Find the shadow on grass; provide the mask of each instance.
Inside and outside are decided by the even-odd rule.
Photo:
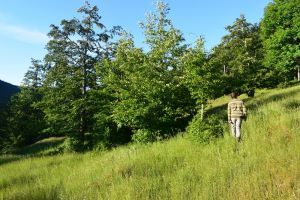
[[[53,200],[60,199],[60,195],[63,190],[63,186],[59,185],[49,185],[51,186],[39,187],[33,186],[33,188],[35,188],[30,191],[16,191],[18,192],[12,194],[8,192],[9,193],[4,193],[3,198],[6,199],[22,199],[39,200],[43,199],[44,200]],[[38,176],[36,176],[30,175],[32,176],[25,175],[21,175],[21,176],[11,179],[8,181],[4,181],[0,182],[0,190],[3,189],[3,190],[8,189],[9,192],[9,187],[14,186],[22,186],[30,184],[31,185],[35,185],[38,179]]]
[[[9,178],[9,180],[7,180],[5,179],[0,182],[0,190],[8,188],[12,186],[21,185],[29,184],[32,183],[36,182],[36,180],[37,176],[25,174],[21,175],[17,177]]]
[[[298,88],[294,88],[294,89],[282,92],[280,94],[276,94],[265,97],[264,98],[265,93],[258,95],[254,98],[249,97],[243,100],[245,102],[247,110],[251,112],[256,111],[258,108],[263,106],[269,103],[279,101],[298,95],[300,92],[300,87]],[[224,104],[210,109],[205,113],[208,115],[213,115],[211,114],[218,116],[220,120],[221,119],[225,121],[227,121],[227,103]],[[291,110],[295,109],[300,108],[300,103],[295,101],[294,102],[290,102],[283,105],[287,108]]]
[[[43,187],[35,188],[32,192],[28,191],[27,192],[19,193],[12,195],[8,195],[9,198],[6,199],[18,199],[43,200],[54,200],[61,199],[61,194],[63,190],[63,189],[61,186],[57,185],[58,186]]]
[[[21,158],[22,160],[22,156],[10,155],[2,155],[4,156],[0,156],[0,166],[4,164],[20,160]]]
[[[245,101],[246,105],[248,101],[248,105],[247,106],[249,110],[256,110],[260,107],[272,102],[275,102],[284,100],[288,98],[295,97],[293,96],[299,95],[300,91],[300,86],[299,88],[295,88],[291,90],[285,91],[278,94],[271,95],[265,98],[260,96],[262,96],[263,95],[259,95],[257,99],[256,98],[254,102],[252,102],[252,99],[246,99]],[[287,107],[285,108],[299,107],[300,104],[297,102],[294,103],[296,104],[292,103],[285,104],[283,105]]]
[[[12,152],[15,155],[37,155],[41,154],[45,151],[51,148],[53,149],[57,148],[64,142],[65,138],[66,137],[51,137],[37,142],[33,144],[20,149],[18,149]]]
[[[63,142],[64,142],[65,138],[66,137],[52,137],[37,142],[33,144],[19,149],[13,150],[10,154],[2,155],[0,157],[0,165],[1,165],[9,163],[23,159],[30,157],[34,157],[49,156],[57,154],[61,152],[61,148],[60,147]]]
[[[300,109],[300,102],[294,101],[286,103],[285,102],[284,107],[288,110],[292,110],[290,111]]]

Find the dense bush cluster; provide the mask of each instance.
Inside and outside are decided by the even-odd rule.
[[[187,128],[186,133],[189,138],[194,141],[202,143],[208,143],[213,140],[213,139],[222,137],[223,135],[226,123],[216,115],[212,115],[204,119],[202,119],[200,114],[197,114],[193,119]]]

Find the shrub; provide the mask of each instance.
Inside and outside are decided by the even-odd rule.
[[[82,142],[76,138],[70,137],[69,137],[64,141],[63,145],[62,145],[65,152],[69,152],[80,151],[82,150]]]
[[[215,115],[208,116],[208,117],[202,120],[200,114],[198,113],[193,119],[190,123],[186,130],[188,138],[189,138],[194,141],[196,141],[202,143],[208,143],[214,139],[223,136],[224,128],[223,128],[225,123],[221,120]]]
[[[132,139],[134,142],[141,143],[147,143],[156,141],[162,139],[160,135],[160,132],[158,131],[152,131],[148,129],[139,129],[135,131],[134,132]]]

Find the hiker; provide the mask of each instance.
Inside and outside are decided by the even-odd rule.
[[[246,120],[246,108],[244,105],[243,101],[239,99],[237,99],[238,95],[236,92],[232,92],[230,96],[231,96],[231,99],[228,104],[228,121],[231,126],[231,132],[232,134],[236,139],[239,143],[241,140],[241,126],[243,119]]]

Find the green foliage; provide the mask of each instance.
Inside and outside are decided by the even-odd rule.
[[[213,49],[212,56],[210,62],[213,65],[217,65],[220,71],[222,70],[223,74],[222,78],[224,81],[224,93],[229,93],[235,90],[239,90],[239,92],[245,93],[249,91],[253,91],[256,87],[264,87],[262,80],[264,76],[264,70],[261,63],[262,61],[262,44],[259,35],[259,30],[257,25],[249,23],[242,14],[232,25],[226,27],[226,29],[229,33],[223,37],[222,42],[218,46]]]
[[[8,113],[8,105],[11,97],[15,95],[19,92],[20,92],[20,88],[11,84],[5,82],[1,80],[0,81],[0,127],[0,152],[2,151],[6,151],[10,148],[10,144],[9,137],[7,130],[7,122],[9,114]]]
[[[103,105],[104,99],[98,100],[99,94],[102,98],[109,95],[103,95],[101,84],[102,80],[96,75],[96,64],[104,59],[111,56],[111,48],[110,41],[115,33],[119,28],[115,27],[111,30],[107,30],[104,25],[100,22],[101,18],[98,13],[98,8],[87,3],[77,11],[82,14],[82,19],[61,20],[61,26],[51,25],[51,29],[49,33],[50,40],[47,45],[48,52],[45,58],[49,68],[45,78],[43,90],[45,96],[40,103],[40,106],[44,111],[49,128],[45,131],[59,135],[64,135],[68,136],[70,141],[68,146],[73,146],[76,150],[85,148],[85,144],[89,144],[89,142],[85,142],[85,135],[91,134],[95,134],[95,137],[99,137],[98,134],[103,134],[104,127],[99,127],[99,116],[107,115],[107,110],[106,105]]]
[[[81,151],[82,151],[83,148],[82,141],[81,141],[76,138],[68,137],[64,142],[63,146],[64,151],[68,152]]]
[[[41,100],[41,95],[37,89],[24,87],[25,88],[21,88],[21,92],[12,97],[9,106],[7,113],[7,124],[5,130],[7,134],[7,138],[9,142],[12,147],[18,147],[30,144],[46,136],[41,133],[45,126],[44,115],[40,108],[35,107],[35,103]]]
[[[107,86],[107,90],[112,94],[112,106],[113,110],[112,117],[119,127],[125,126],[129,126],[133,127],[139,123],[138,119],[140,115],[143,115],[143,108],[138,105],[144,102],[145,94],[149,88],[145,88],[145,81],[143,78],[147,76],[141,74],[145,73],[143,66],[143,61],[145,57],[140,49],[134,48],[132,39],[125,40],[125,39],[119,42],[114,61],[107,61],[103,63],[106,68],[106,73],[107,72],[103,78],[103,83]]]
[[[221,70],[219,70],[217,65],[211,65],[208,61],[208,56],[204,49],[204,38],[199,38],[196,42],[196,46],[193,48],[189,48],[185,53],[182,59],[182,63],[184,67],[183,77],[183,81],[184,85],[188,88],[191,94],[192,98],[196,100],[198,106],[205,103],[210,99],[212,99],[220,95],[222,91],[221,92],[222,81],[221,79],[222,75]]]
[[[25,75],[24,78],[23,82],[24,86],[35,88],[39,88],[39,87],[43,86],[43,84],[47,70],[47,66],[43,64],[40,60],[37,60],[32,58],[31,61],[31,65]]]
[[[161,139],[162,137],[159,131],[155,131],[155,132],[150,130],[144,129],[139,129],[135,131],[134,130],[134,134],[132,138],[134,142],[141,143],[147,143],[157,141]]]
[[[7,151],[12,148],[20,147],[26,145],[31,144],[36,141],[48,136],[43,134],[43,130],[46,126],[46,123],[44,119],[44,114],[40,108],[36,105],[41,101],[43,95],[41,91],[42,81],[45,71],[44,64],[43,66],[39,60],[32,59],[32,64],[29,69],[25,75],[24,80],[24,86],[20,88],[21,90],[20,92],[13,96],[11,98],[7,108],[5,111],[5,124],[2,129],[3,133],[3,141],[5,141],[5,147],[0,149]]]
[[[9,150],[9,145],[10,147],[9,141],[9,137],[6,130],[7,128],[7,110],[4,108],[0,108],[0,152],[5,152]]]
[[[224,128],[225,122],[216,115],[211,115],[204,119],[201,119],[201,117],[200,113],[196,114],[193,119],[190,123],[186,130],[187,137],[194,141],[202,143],[208,143],[214,140],[214,139],[222,137],[224,134]]]
[[[41,109],[37,107],[37,103],[41,101],[43,95],[41,91],[42,81],[45,71],[44,65],[38,60],[32,59],[31,63],[32,63],[24,78],[24,86],[20,88],[22,90],[12,97],[9,103],[8,107],[6,111],[6,119],[4,128],[3,132],[5,132],[5,151],[9,151],[13,148],[19,147],[30,144],[47,136],[42,132],[46,125],[44,118],[44,114]]]
[[[146,145],[131,145],[115,148],[111,151],[97,152],[90,152],[82,154],[69,153],[52,156],[30,157],[10,156],[0,156],[0,197],[7,199],[128,199],[256,199],[300,199],[300,193],[298,189],[300,185],[299,169],[300,161],[299,109],[300,95],[300,86],[286,89],[266,90],[259,91],[256,97],[250,99],[247,103],[250,109],[249,117],[242,127],[244,139],[240,145],[226,132],[223,139],[204,145],[179,137]],[[222,103],[226,104],[228,99],[223,98]]]
[[[296,75],[297,71],[297,67],[299,66],[300,50],[299,46],[300,40],[299,31],[300,33],[300,0],[288,0],[286,1],[276,1],[269,3],[265,10],[264,16],[261,23],[261,36],[263,39],[264,50],[265,52],[264,64],[269,70],[270,76],[277,77],[272,79],[273,84],[277,84],[283,81],[287,82],[293,79]]]
[[[140,49],[134,47],[133,39],[129,35],[125,35],[119,42],[115,54],[115,59],[103,63],[107,69],[103,79],[103,83],[112,94],[115,99],[113,103],[112,118],[119,128],[126,127],[132,130],[139,130],[137,131],[129,132],[129,134],[139,134],[133,137],[138,141],[152,141],[155,134],[159,133],[163,136],[175,134],[177,130],[184,128],[185,119],[191,115],[195,102],[191,97],[190,93],[182,80],[184,73],[183,66],[180,60],[186,50],[186,46],[182,44],[183,40],[182,34],[178,30],[174,28],[167,16],[169,10],[168,5],[158,1],[156,13],[148,15],[146,23],[140,24],[144,30],[146,43],[149,45],[150,49],[146,54]],[[136,139],[141,137],[144,139]]]
[[[120,31],[121,27],[113,27],[110,31],[102,23],[97,6],[92,6],[87,2],[78,11],[82,17],[69,20],[63,19],[60,25],[51,25],[49,33],[50,40],[46,47],[47,53],[43,62],[32,58],[32,64],[25,76],[22,92],[13,98],[8,110],[1,111],[0,122],[1,149],[7,145],[21,146],[35,141],[46,136],[67,136],[64,146],[68,151],[78,150],[106,149],[132,141],[146,143],[171,137],[187,128],[188,132],[199,141],[206,143],[222,135],[222,122],[218,121],[216,116],[208,117],[202,121],[197,113],[201,106],[206,107],[207,103],[218,97],[233,91],[253,97],[257,88],[271,87],[283,80],[289,80],[290,76],[299,65],[299,4],[298,0],[296,2],[288,1],[274,1],[268,5],[261,26],[249,23],[243,15],[236,19],[232,25],[226,27],[228,34],[223,37],[221,43],[210,52],[204,51],[204,39],[200,37],[193,46],[185,45],[182,32],[174,27],[168,16],[170,9],[167,3],[157,1],[156,11],[147,15],[146,21],[140,24],[144,32],[147,51],[135,46],[133,37],[128,33]],[[117,34],[123,36],[118,40],[114,39]],[[278,86],[288,86],[287,81]],[[264,67],[262,64],[265,52]]]

